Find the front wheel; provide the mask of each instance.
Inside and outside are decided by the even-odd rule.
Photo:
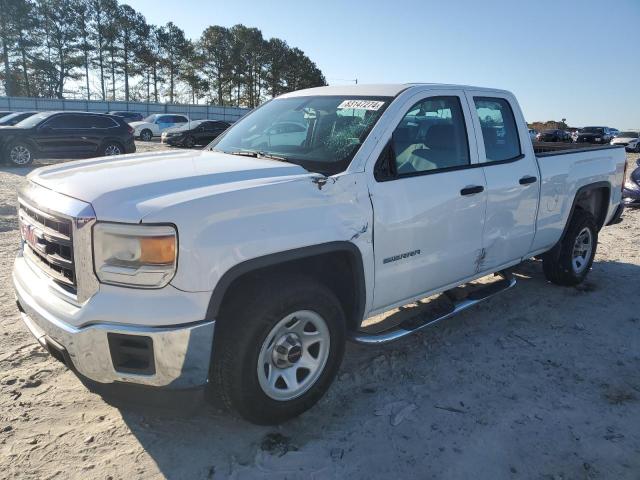
[[[241,296],[223,311],[216,327],[215,341],[211,372],[213,393],[221,397],[226,406],[251,422],[259,424],[277,424],[299,415],[314,405],[328,389],[338,370],[344,353],[346,334],[345,319],[341,305],[333,292],[324,285],[309,278],[288,275],[271,279],[242,292]]]
[[[184,141],[183,143],[184,147],[189,148],[193,148],[195,145],[195,140],[193,136],[187,136]]]
[[[592,265],[596,252],[598,237],[598,230],[596,221],[592,214],[582,209],[575,209],[566,233],[559,245],[543,256],[543,270],[546,278],[553,283],[565,286],[573,286],[582,282],[586,277]]]
[[[8,158],[11,164],[18,166],[26,166],[32,163],[34,159],[34,155],[33,148],[29,144],[22,142],[16,142],[9,147],[8,152]]]
[[[140,138],[141,140],[146,142],[151,141],[153,137],[153,133],[148,129],[144,129],[140,134]]]

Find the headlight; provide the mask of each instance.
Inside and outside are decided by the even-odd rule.
[[[110,284],[132,286],[143,288],[160,288],[168,284],[175,272],[177,264],[177,233],[174,227],[169,226],[138,225],[107,223],[98,223],[94,228],[94,265],[96,274],[101,282]]]

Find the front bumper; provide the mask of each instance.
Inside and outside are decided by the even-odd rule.
[[[181,135],[182,136],[166,136],[162,137],[162,143],[166,143],[167,145],[174,146],[181,145],[184,141],[185,137]]]
[[[126,383],[173,389],[188,389],[202,386],[207,383],[212,349],[215,321],[192,322],[186,325],[155,327],[133,324],[121,324],[101,321],[101,317],[108,317],[107,312],[95,315],[95,321],[83,322],[83,326],[71,325],[79,311],[62,314],[60,309],[46,304],[47,300],[60,301],[49,292],[44,280],[33,270],[24,257],[19,256],[14,264],[13,281],[16,295],[24,323],[42,346],[84,378],[103,384]],[[150,359],[153,368],[140,372],[122,367],[117,360],[119,346],[109,339],[115,337],[137,339],[151,342]],[[145,298],[139,301],[147,305],[126,305],[130,311],[145,312],[147,317],[160,315],[161,306],[154,299]],[[176,290],[175,296],[190,295]]]

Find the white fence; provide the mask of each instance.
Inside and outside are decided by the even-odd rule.
[[[138,102],[81,100],[19,97],[8,97],[0,96],[0,110],[19,111],[83,111],[101,113],[105,113],[109,111],[128,111],[137,112],[146,115],[157,113],[167,113],[184,114],[193,120],[204,119],[235,121],[251,110],[247,108],[207,105],[169,104]]]

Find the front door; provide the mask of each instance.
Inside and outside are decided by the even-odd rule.
[[[92,132],[87,126],[86,116],[80,114],[62,113],[52,117],[37,129],[33,136],[33,140],[37,145],[40,152],[43,157],[63,157],[67,156],[78,157],[92,153],[93,149],[95,132]]]
[[[501,97],[493,95],[488,97],[480,91],[467,91],[468,102],[474,112],[475,127],[482,139],[479,143],[479,155],[485,174],[488,198],[486,220],[483,239],[483,252],[480,267],[482,271],[492,271],[519,260],[530,252],[535,231],[540,183],[538,166],[527,132],[524,128],[518,129],[518,125],[525,126],[525,121],[517,107],[514,99],[508,93]]]
[[[375,283],[372,310],[377,311],[399,304],[398,299],[408,300],[472,276],[477,271],[477,263],[482,247],[482,234],[487,197],[483,169],[479,168],[475,139],[470,135],[471,115],[463,92],[454,90],[415,95],[407,101],[393,122],[394,130],[388,133],[390,140],[376,166],[376,178],[371,181],[370,190],[374,214]]]

